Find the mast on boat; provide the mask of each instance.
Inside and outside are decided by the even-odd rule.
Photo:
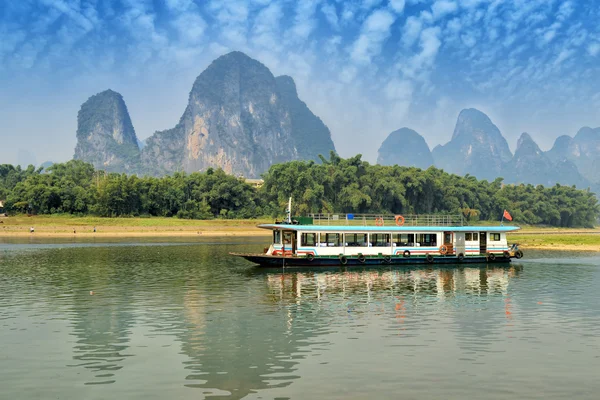
[[[287,223],[290,224],[292,223],[291,218],[292,197],[290,195],[288,202],[288,206],[286,211],[287,215]]]

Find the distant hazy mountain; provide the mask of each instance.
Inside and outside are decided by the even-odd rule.
[[[452,138],[446,145],[437,145],[432,152],[436,166],[446,171],[460,175],[470,174],[480,179],[492,180],[500,176],[505,164],[511,160],[512,156],[507,143],[497,127],[492,122],[487,115],[475,109],[464,109],[459,115]]]
[[[523,133],[518,141],[516,152],[512,155],[505,139],[499,130],[485,114],[475,109],[465,109],[460,112],[451,141],[444,145],[436,146],[431,154],[425,140],[416,132],[405,127],[391,133],[382,144],[379,150],[378,163],[384,165],[416,166],[422,168],[427,168],[432,164],[449,172],[461,175],[469,174],[482,179],[493,180],[501,176],[506,183],[526,183],[551,186],[557,183],[564,185],[575,185],[580,188],[598,189],[600,178],[600,129],[582,128],[574,138],[564,136],[558,137],[552,150],[543,152],[528,133]]]
[[[424,138],[414,130],[407,128],[401,128],[389,134],[379,149],[377,163],[383,165],[392,165],[411,166],[426,169],[434,164],[430,150]]]
[[[45,161],[39,166],[45,171],[55,163],[51,161]]]
[[[512,161],[506,164],[502,175],[507,183],[530,183],[535,185],[540,184],[547,186],[552,186],[558,183],[565,185],[577,185],[578,188],[588,187],[589,183],[579,172],[576,166],[570,161],[565,159],[557,161],[552,160],[547,154],[542,151],[529,134],[523,133],[518,141],[516,150]]]
[[[77,143],[74,158],[88,162],[93,164],[95,168],[118,172],[135,172],[139,165],[140,155],[136,136],[125,102],[120,94],[111,90],[107,90],[91,97],[82,105],[78,115]]]
[[[552,148],[547,153],[549,158],[556,162],[568,160],[574,163],[577,167],[580,173],[588,180],[594,183],[600,183],[600,127],[594,129],[587,127],[583,127],[577,133],[574,138],[564,135],[557,138]]]

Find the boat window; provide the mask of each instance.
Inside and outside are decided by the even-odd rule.
[[[346,246],[353,247],[366,247],[368,242],[367,238],[367,234],[348,233],[350,234],[345,234],[345,240]]]
[[[301,245],[304,246],[315,246],[317,240],[316,233],[302,233],[301,238]]]
[[[396,246],[414,246],[415,244],[415,234],[413,233],[394,233],[393,240],[395,244],[396,242]]]
[[[473,235],[473,239],[471,240],[476,241],[480,240],[478,238],[478,234],[479,233],[475,232],[471,235]]]
[[[472,238],[472,233],[468,232],[466,233],[465,234],[465,241],[470,241],[474,240]]]
[[[500,241],[500,234],[498,233],[490,233],[490,241]]]
[[[389,234],[371,234],[370,236],[370,240],[371,246],[376,247],[380,247],[391,246],[391,242],[390,239],[391,235]]]
[[[273,243],[276,244],[281,244],[281,231],[279,230],[274,230],[273,233]]]
[[[393,237],[393,241],[396,245],[397,246],[414,246],[414,234],[394,234]]]
[[[341,234],[339,233],[321,233],[320,236],[320,246],[341,246]]]
[[[417,244],[418,242],[420,246],[437,246],[437,234],[417,234]]]

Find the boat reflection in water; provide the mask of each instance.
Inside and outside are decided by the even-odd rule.
[[[392,296],[405,296],[410,295],[416,298],[420,296],[427,297],[434,295],[440,300],[458,293],[477,295],[506,295],[510,278],[517,276],[522,269],[521,265],[513,265],[506,268],[499,267],[487,268],[465,268],[413,269],[349,271],[333,272],[316,272],[296,271],[267,274],[267,281],[271,296],[284,300],[292,299],[313,301],[315,297],[319,299],[341,297],[353,298],[357,295],[364,295],[363,301],[367,301],[376,293]]]

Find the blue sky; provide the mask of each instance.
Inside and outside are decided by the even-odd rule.
[[[75,144],[76,118],[80,105],[92,94],[110,88],[123,94],[139,138],[146,138],[155,131],[173,127],[183,112],[194,79],[214,58],[233,50],[241,50],[264,63],[275,75],[288,74],[295,78],[300,96],[330,128],[336,146],[342,157],[361,153],[374,162],[378,148],[389,132],[407,125],[423,135],[431,148],[450,139],[459,110],[473,106],[487,113],[502,131],[513,151],[518,137],[525,130],[546,150],[560,134],[574,135],[581,126],[600,126],[600,3],[596,0],[376,0],[354,1],[318,0],[218,0],[1,0],[0,5],[0,163],[66,161],[72,157]]]

